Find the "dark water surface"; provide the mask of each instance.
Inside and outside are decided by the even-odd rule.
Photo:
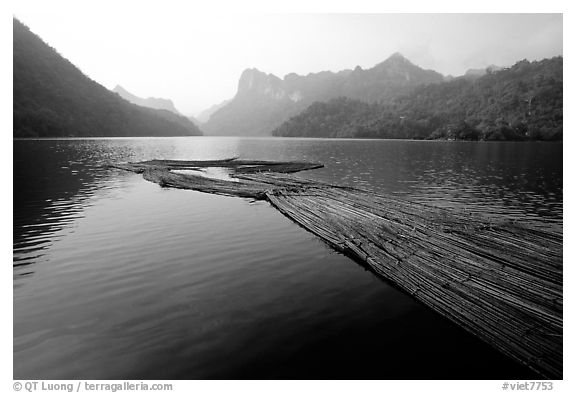
[[[532,378],[536,376],[330,248],[264,203],[185,190],[163,189],[135,174],[101,167],[105,162],[153,159],[216,159],[236,156],[246,159],[308,160],[324,162],[326,168],[301,174],[311,178],[377,190],[435,204],[478,210],[499,210],[519,219],[547,220],[562,225],[562,143],[471,143],[399,141],[221,138],[196,137],[155,139],[14,140],[14,379],[205,379],[209,378],[388,379],[509,379]]]

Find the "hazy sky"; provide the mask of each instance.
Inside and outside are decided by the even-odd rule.
[[[48,2],[51,7],[14,7],[14,14],[34,32],[93,79],[111,89],[118,83],[137,96],[170,98],[183,114],[194,114],[235,94],[239,76],[244,69],[254,67],[281,77],[291,72],[303,74],[325,70],[337,71],[359,65],[364,68],[372,67],[397,51],[419,66],[447,74],[460,75],[470,68],[478,68],[493,64],[507,66],[521,59],[535,60],[563,54],[562,14],[245,14],[198,13],[193,7],[158,7],[88,8],[85,4],[58,8],[56,3]]]

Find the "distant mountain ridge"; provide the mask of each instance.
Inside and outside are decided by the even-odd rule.
[[[484,68],[474,69],[468,69],[462,77],[463,78],[472,78],[472,79],[480,77],[485,75],[489,73],[496,72],[501,70],[505,68],[494,65],[491,65],[489,66]]]
[[[180,113],[175,107],[171,99],[157,98],[150,97],[148,98],[143,98],[136,96],[125,89],[120,85],[116,85],[112,91],[120,95],[121,97],[130,102],[137,105],[154,109],[165,110],[175,113],[180,115]]]
[[[164,110],[157,110],[134,105],[89,78],[70,62],[61,56],[18,20],[13,18],[13,137],[43,137],[144,136],[178,136],[201,135],[200,129],[186,118]]]
[[[440,84],[421,85],[408,94],[399,96],[388,102],[373,103],[342,97],[323,102],[318,101],[274,130],[273,135],[288,137],[438,139],[491,140],[561,140],[563,133],[563,59],[561,56],[534,62],[520,61],[508,69],[495,70],[489,69],[481,75],[459,77]]]
[[[225,100],[218,104],[213,105],[206,109],[202,111],[197,115],[195,119],[200,123],[205,123],[209,120],[213,113],[217,112],[220,109],[229,103],[232,100],[228,99],[230,100]]]
[[[286,75],[283,80],[272,74],[267,74],[254,68],[245,70],[241,75],[235,97],[211,116],[203,128],[210,135],[270,135],[271,131],[289,118],[299,113],[316,101],[323,101],[342,96],[369,102],[386,102],[402,94],[407,94],[418,86],[443,82],[444,76],[434,71],[423,69],[413,64],[399,53],[395,53],[386,60],[369,69],[364,70],[360,67],[350,70],[344,70],[336,73],[329,71],[314,73],[302,76],[293,73]]]

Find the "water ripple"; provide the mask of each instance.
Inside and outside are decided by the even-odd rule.
[[[421,202],[474,211],[496,210],[521,220],[532,220],[542,225],[562,225],[562,146],[554,144],[462,144],[390,141],[339,141],[251,138],[110,139],[14,141],[14,377],[18,379],[71,378],[97,379],[188,378],[468,378],[517,379],[534,376],[346,258],[328,249],[322,242],[289,221],[265,203],[158,187],[135,174],[103,167],[108,162],[153,159],[213,159],[237,156],[247,159],[323,161],[325,168],[298,174],[305,177],[399,195]]]

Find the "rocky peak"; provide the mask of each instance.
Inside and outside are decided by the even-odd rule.
[[[239,82],[237,95],[242,96],[246,95],[257,96],[265,96],[269,98],[282,98],[285,94],[283,87],[283,81],[279,78],[272,74],[267,74],[255,68],[243,70]]]
[[[443,81],[444,76],[434,71],[423,69],[414,64],[397,51],[384,61],[378,64],[368,71],[369,72],[379,76],[381,78],[395,80],[400,83],[405,83],[411,85],[434,83]]]
[[[118,85],[116,85],[112,91],[115,92],[119,93],[120,92],[127,92],[122,86]]]
[[[400,52],[396,52],[389,56],[390,57],[386,60],[402,61],[409,62]]]
[[[121,85],[117,85],[112,91],[116,93],[126,100],[134,104],[150,108],[155,109],[167,110],[176,114],[180,114],[173,104],[172,100],[168,99],[151,97],[147,98],[143,98],[136,96],[125,89]]]
[[[400,68],[417,67],[401,54],[398,52],[394,53],[385,60],[374,67],[375,68]]]

